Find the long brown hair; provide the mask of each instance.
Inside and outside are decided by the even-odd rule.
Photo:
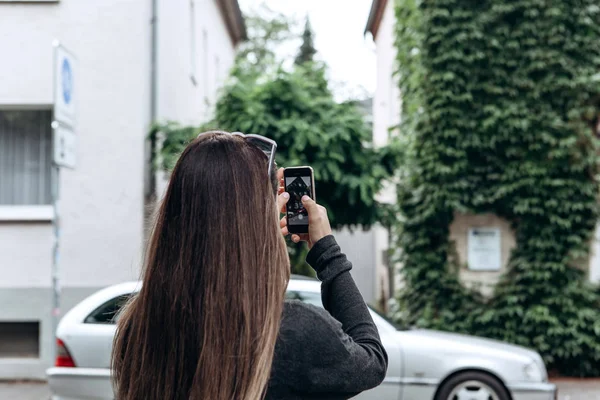
[[[167,191],[159,210],[147,252],[141,290],[124,309],[118,322],[112,357],[113,381],[117,400],[163,400],[168,399],[255,400],[263,397],[269,377],[289,272],[289,261],[284,241],[279,229],[274,176],[267,176],[267,158],[260,150],[238,137],[213,132],[200,136],[185,149],[173,171]]]

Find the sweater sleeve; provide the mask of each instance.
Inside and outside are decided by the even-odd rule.
[[[304,337],[305,341],[309,341],[307,357],[304,361],[309,365],[300,371],[299,390],[324,393],[350,393],[355,394],[379,385],[384,379],[387,368],[387,354],[381,343],[377,328],[372,319],[369,311],[350,273],[352,265],[341,251],[332,235],[322,239],[313,246],[307,257],[307,261],[316,271],[322,283],[322,297],[325,310],[314,307],[310,308],[312,323],[308,324]]]

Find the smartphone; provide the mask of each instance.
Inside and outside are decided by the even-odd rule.
[[[302,197],[307,195],[316,201],[313,168],[306,166],[299,167],[284,168],[284,183],[285,191],[289,193],[290,197],[286,205],[286,213],[288,232],[296,234],[303,234],[308,233],[309,222],[308,219],[308,214],[301,201]]]

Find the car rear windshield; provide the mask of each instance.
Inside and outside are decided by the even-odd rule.
[[[84,322],[91,324],[115,324],[118,317],[118,313],[124,304],[125,305],[131,296],[132,295],[123,295],[112,299],[106,302],[96,309],[91,313],[87,316]]]

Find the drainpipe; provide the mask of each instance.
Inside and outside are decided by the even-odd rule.
[[[145,162],[144,169],[145,173],[144,204],[143,233],[143,240],[146,244],[150,235],[151,217],[155,208],[157,187],[155,168],[155,152],[157,145],[157,140],[156,135],[147,136],[144,142],[145,154]],[[158,88],[157,69],[158,14],[158,0],[151,0],[151,18],[150,23],[151,31],[150,76],[150,111],[148,128],[151,128],[157,119],[157,92]]]
[[[158,0],[151,0],[152,4],[151,29],[151,39],[150,90],[150,123],[151,125],[155,123],[157,119],[157,96],[158,86],[157,69],[158,25]],[[156,194],[156,175],[154,170],[156,143],[156,135],[150,136],[149,151],[150,152],[148,169],[149,173],[149,185],[147,194],[150,199],[154,198]]]
[[[153,124],[155,122],[157,115],[157,51],[158,29],[157,22],[158,24],[158,0],[152,0],[151,33],[151,102],[150,117]]]

